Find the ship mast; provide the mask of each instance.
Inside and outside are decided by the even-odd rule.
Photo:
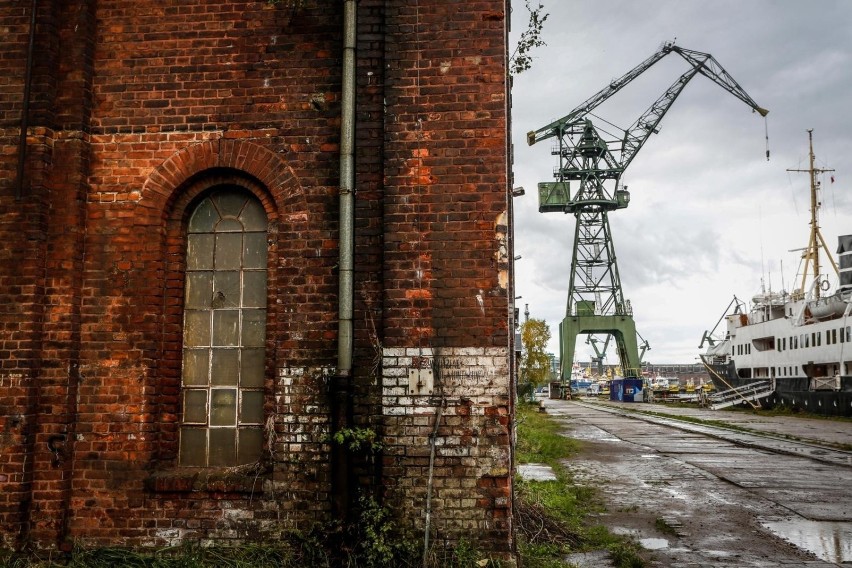
[[[815,168],[814,164],[815,160],[812,136],[813,129],[809,129],[809,170],[791,169],[786,170],[792,172],[809,172],[810,184],[810,197],[811,203],[810,210],[811,214],[809,243],[802,254],[805,264],[802,275],[801,292],[805,293],[805,286],[809,273],[809,269],[812,265],[812,271],[814,286],[814,299],[819,299],[821,291],[820,278],[820,247],[824,250],[835,272],[838,273],[838,268],[821,233],[818,220],[818,211],[821,204],[818,198],[818,192],[820,188],[820,183],[817,179],[818,174],[835,171],[830,169]]]

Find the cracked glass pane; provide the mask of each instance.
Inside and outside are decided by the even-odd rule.
[[[239,307],[240,295],[240,273],[237,271],[225,271],[217,270],[214,277],[213,288],[214,292],[212,305],[213,309],[231,308]]]

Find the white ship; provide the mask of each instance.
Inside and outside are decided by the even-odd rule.
[[[810,152],[811,201],[811,234],[809,244],[803,251],[804,268],[800,287],[792,292],[763,292],[753,297],[750,309],[746,310],[742,302],[734,298],[717,326],[726,322],[722,337],[715,330],[705,333],[701,346],[709,345],[701,357],[719,394],[715,395],[719,406],[745,402],[767,406],[784,406],[821,414],[852,416],[852,302],[852,235],[838,237],[839,268],[832,258],[820,232],[817,216],[819,206],[817,174],[834,170],[815,169],[811,137]],[[820,250],[825,252],[832,269],[839,277],[839,287],[821,271]]]

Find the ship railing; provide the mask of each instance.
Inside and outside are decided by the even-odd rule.
[[[713,368],[704,355],[699,355],[703,365],[710,375],[715,378],[720,382],[728,387],[728,390],[723,391],[710,396],[718,396],[723,393],[731,392],[737,389],[727,381],[724,376],[719,373]],[[742,399],[743,401],[748,403],[756,410],[760,406],[748,399]],[[712,403],[712,399],[708,399],[708,402]],[[735,403],[725,404],[729,406]]]
[[[767,380],[760,380],[711,395],[708,398],[711,409],[715,410],[728,407],[741,402],[746,402],[751,404],[758,400],[767,396],[774,391],[771,381]]]

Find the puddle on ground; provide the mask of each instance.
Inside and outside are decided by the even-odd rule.
[[[795,519],[782,521],[761,522],[762,526],[781,538],[802,549],[812,553],[824,561],[837,563],[852,562],[852,522],[813,521],[802,519]]]
[[[659,538],[644,538],[639,541],[642,547],[648,550],[660,550],[665,549],[669,547],[669,543],[667,539]]]

